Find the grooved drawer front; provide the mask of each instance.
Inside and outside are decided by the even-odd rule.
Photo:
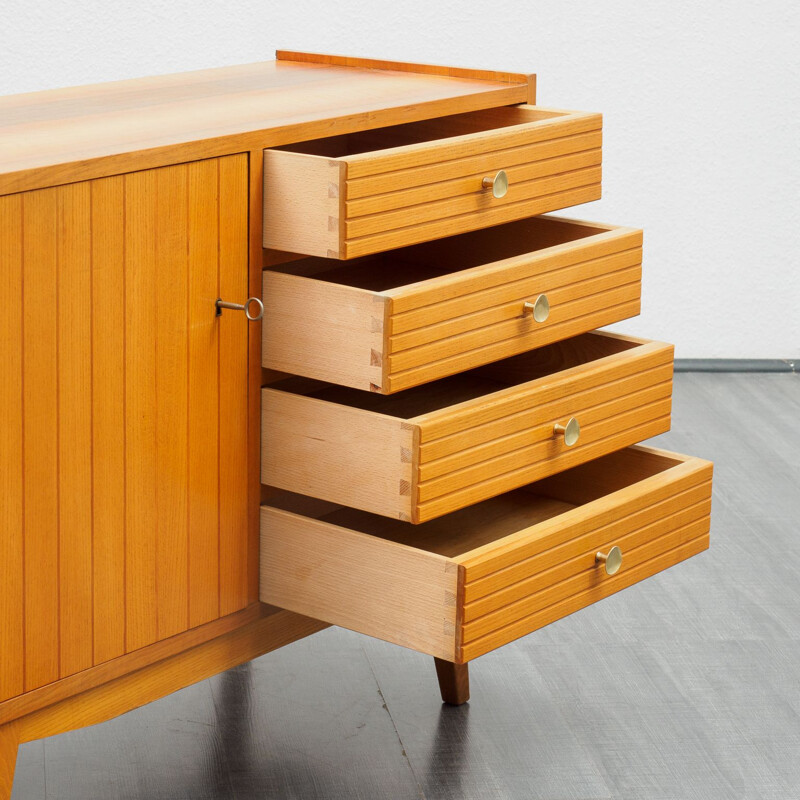
[[[264,247],[323,257],[347,259],[516,220],[598,199],[601,191],[601,115],[520,105],[489,109],[293,145],[264,151]],[[482,179],[495,176],[500,169],[507,172],[509,187],[505,196],[496,197]]]
[[[624,449],[527,486],[417,526],[349,508],[302,508],[303,499],[275,497],[261,514],[261,600],[455,662],[468,661],[569,614],[708,548],[712,466],[708,461],[638,446]],[[615,575],[608,575],[595,556],[616,546],[622,550],[622,567]]]
[[[536,217],[343,263],[332,259],[303,258],[264,272],[263,295],[264,307],[262,366],[350,387],[388,394],[534,349],[640,313],[642,234],[640,230],[544,216]],[[545,295],[550,314],[537,320],[525,305]]]
[[[670,422],[673,349],[671,345],[595,331],[389,397],[297,378],[279,382],[262,391],[262,483],[395,518],[419,523],[489,498],[668,430]],[[577,443],[570,447],[554,428],[576,417],[581,429]]]

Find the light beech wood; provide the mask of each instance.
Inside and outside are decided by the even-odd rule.
[[[322,158],[310,158],[302,154],[278,150],[269,150],[264,152],[264,194],[270,199],[264,203],[263,237],[269,248],[321,254],[334,258],[340,258],[341,227],[344,222],[344,163]],[[298,225],[298,217],[304,221]]]
[[[454,660],[456,653],[456,603],[458,568],[453,562],[437,554],[384,541],[365,534],[338,528],[333,536],[328,524],[267,506],[261,512],[262,539],[261,552],[261,598],[263,602],[291,609],[319,619],[335,619],[337,624],[368,632],[372,635],[446,659]]]
[[[370,390],[385,386],[386,353],[384,344],[390,298],[348,286],[312,280],[296,275],[265,270],[263,284],[264,320],[262,326],[262,363],[264,367]]]
[[[590,333],[396,395],[384,396],[297,379],[274,384],[263,392],[262,482],[279,488],[418,523],[503,493],[669,429],[673,346],[601,333]],[[575,416],[582,427],[578,445],[569,448],[554,433],[554,425]]]
[[[262,599],[445,659],[461,664],[682,560],[708,546],[712,465],[706,461],[663,451],[634,447],[608,454],[591,463],[416,527],[350,508],[316,510],[317,519],[272,505],[262,508]],[[623,569],[611,577],[596,565],[595,554],[616,544],[623,550]],[[443,599],[436,574],[446,566],[457,585],[447,585]],[[573,504],[569,487],[580,486],[586,501]],[[604,494],[608,479],[592,482],[592,476],[613,475],[614,490]],[[442,631],[442,616],[446,618],[445,634],[430,642],[430,630]],[[458,629],[449,629],[455,613]]]
[[[578,222],[544,216],[361,259],[345,264],[330,259],[306,258],[280,265],[264,273],[263,366],[356,388],[391,393],[551,343],[638,313],[640,302],[642,233],[634,229]],[[550,316],[541,324],[524,311],[524,302],[546,292],[550,302]]]
[[[271,389],[263,389],[262,394],[262,456],[261,479],[264,484],[405,519],[411,519],[413,473],[414,427],[396,418]]]
[[[323,140],[265,153],[264,244],[266,248],[347,259],[530,216],[599,197],[601,175],[599,138],[602,118],[597,114],[519,106],[478,111]],[[510,187],[504,198],[495,198],[482,185],[483,177],[500,169],[508,171]],[[342,201],[334,216],[331,209],[334,198]],[[580,202],[572,195],[577,192],[586,198]],[[335,165],[342,167],[337,180]],[[535,144],[547,145],[534,152]],[[589,145],[585,133],[593,137]]]

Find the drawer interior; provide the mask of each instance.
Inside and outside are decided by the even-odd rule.
[[[562,112],[528,107],[508,106],[470,112],[414,122],[292,144],[274,148],[279,150],[338,158],[385,149],[429,142],[452,137],[489,131],[566,116],[566,112]]]
[[[340,260],[315,257],[304,258],[271,267],[273,271],[376,292],[387,292],[405,285],[433,281],[454,271],[464,272],[481,267],[485,264],[534,253],[559,245],[567,244],[607,233],[613,227],[542,216],[523,220],[352,260],[344,263]]]
[[[337,506],[286,492],[278,493],[269,498],[269,505],[287,511],[303,514],[337,526],[373,536],[388,541],[450,558],[460,557],[479,548],[497,544],[500,540],[552,518],[681,465],[683,460],[666,453],[638,447],[633,447],[618,451],[516,490],[417,525],[350,508]]]
[[[403,419],[409,419],[434,412],[533,380],[550,376],[567,369],[588,365],[603,358],[643,346],[644,342],[612,335],[592,332],[551,344],[523,354],[391,395],[376,394],[302,378],[289,378],[272,384],[271,388]]]

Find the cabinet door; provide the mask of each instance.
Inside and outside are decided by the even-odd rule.
[[[241,302],[248,294],[248,156],[234,155],[0,197],[0,375],[0,564],[0,702],[243,608],[248,603],[247,414],[248,336],[256,337],[241,312],[215,313],[218,296]]]

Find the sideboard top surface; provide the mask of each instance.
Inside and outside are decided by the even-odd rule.
[[[0,97],[0,195],[166,164],[273,146],[289,142],[531,100],[528,87],[533,77],[519,74],[448,68],[278,51],[279,60]]]

